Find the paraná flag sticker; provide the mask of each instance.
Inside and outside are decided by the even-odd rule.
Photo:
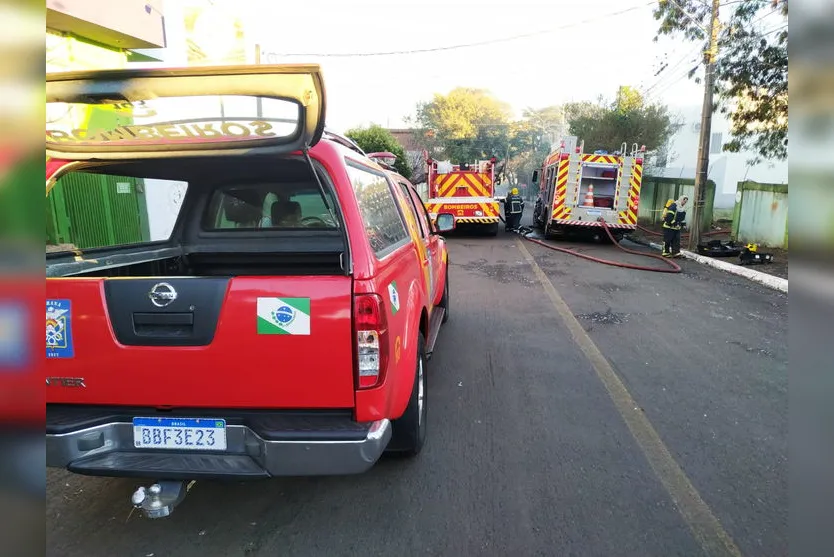
[[[388,286],[389,298],[391,303],[391,307],[392,315],[397,313],[400,307],[400,300],[398,291],[396,281],[392,281]]]
[[[293,298],[259,297],[257,301],[257,334],[295,335],[310,335],[310,298]]]

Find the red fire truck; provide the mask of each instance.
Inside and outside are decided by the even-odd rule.
[[[568,232],[585,230],[598,232],[601,239],[605,235],[600,221],[604,221],[617,240],[630,231],[636,229],[645,147],[632,146],[631,151],[627,153],[627,144],[623,143],[621,150],[610,154],[604,150],[584,154],[584,140],[580,145],[576,137],[568,137],[545,159],[542,169],[534,172],[532,182],[540,184],[540,191],[534,212],[534,225],[549,234],[560,235]]]
[[[425,205],[433,221],[439,214],[448,213],[455,217],[456,226],[467,225],[483,228],[487,234],[493,236],[497,234],[499,222],[499,203],[494,196],[495,162],[495,157],[488,160],[482,160],[475,163],[454,165],[447,161],[437,161],[427,158],[426,178],[428,187],[428,199]]]

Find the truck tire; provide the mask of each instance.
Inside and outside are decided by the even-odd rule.
[[[445,273],[445,281],[443,294],[439,306],[444,308],[444,315],[442,319],[441,323],[445,324],[449,319],[450,290],[449,279],[448,262],[447,258],[447,265]]]
[[[497,223],[493,223],[485,226],[484,231],[485,235],[492,237],[498,236],[497,235],[499,228],[499,224]]]
[[[398,419],[393,421],[392,439],[389,445],[389,451],[398,453],[407,457],[413,457],[420,453],[426,438],[426,417],[427,413],[426,402],[426,372],[425,341],[421,332],[418,339],[416,370],[411,396],[404,414]]]

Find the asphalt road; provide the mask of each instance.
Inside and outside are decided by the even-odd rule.
[[[199,483],[171,517],[153,522],[129,511],[128,499],[137,483],[130,480],[92,479],[53,470],[48,473],[47,554],[64,557],[86,556],[407,555],[689,556],[706,554],[704,548],[724,547],[751,556],[787,555],[787,296],[684,259],[682,275],[639,272],[609,267],[554,252],[502,233],[496,238],[450,238],[452,316],[442,332],[428,375],[429,437],[423,453],[414,461],[386,458],[363,476],[309,479],[283,479],[247,484]],[[589,253],[634,261],[611,246],[569,244]]]

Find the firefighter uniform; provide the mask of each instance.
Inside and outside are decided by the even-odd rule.
[[[662,255],[666,257],[680,257],[680,249],[681,229],[683,228],[686,215],[684,208],[688,200],[688,196],[682,196],[678,201],[669,200],[664,210],[662,219],[664,232],[664,239]]]
[[[523,212],[524,202],[523,198],[520,196],[517,188],[513,188],[506,198],[504,203],[505,223],[505,230],[507,231],[514,230],[519,228]]]

